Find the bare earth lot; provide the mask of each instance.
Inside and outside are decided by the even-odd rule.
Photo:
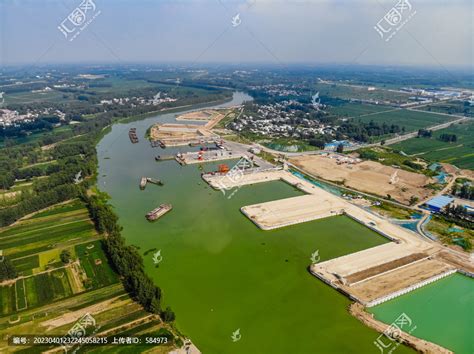
[[[342,183],[347,187],[385,197],[388,193],[394,199],[400,202],[408,204],[411,196],[415,196],[422,200],[428,198],[433,192],[423,186],[433,182],[432,179],[424,175],[410,172],[388,166],[372,161],[365,161],[355,164],[338,164],[336,160],[323,156],[312,155],[295,157],[290,159],[291,163],[313,175],[329,181]]]

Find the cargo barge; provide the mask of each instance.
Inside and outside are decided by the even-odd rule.
[[[136,132],[136,128],[130,128],[129,133],[129,135],[130,141],[134,144],[139,142]]]
[[[159,179],[146,177],[142,177],[139,184],[140,188],[140,189],[144,190],[147,184],[147,183],[151,183],[162,186],[163,184],[163,182]]]
[[[155,155],[155,160],[158,161],[172,160],[176,158],[172,155],[157,155],[156,157]]]
[[[161,204],[161,205],[153,210],[146,214],[146,219],[149,221],[154,221],[161,217],[172,209],[172,205],[170,204]]]
[[[147,180],[147,182],[162,186],[163,184],[163,183],[160,179],[150,178],[145,179]]]

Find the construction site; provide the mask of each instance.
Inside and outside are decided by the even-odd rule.
[[[474,264],[465,254],[444,248],[439,244],[392,223],[380,216],[358,206],[349,201],[332,194],[295,175],[285,167],[281,168],[242,170],[237,178],[222,173],[204,174],[203,179],[214,189],[231,189],[253,184],[279,180],[289,184],[302,191],[306,195],[241,207],[241,212],[258,227],[264,231],[338,215],[345,215],[391,241],[385,244],[319,263],[311,264],[309,270],[311,274],[364,307],[371,307],[405,294],[457,272],[474,278]],[[417,338],[411,337],[414,342]]]
[[[345,156],[334,153],[324,153],[294,157],[290,158],[289,162],[313,175],[317,177],[331,182],[343,184],[344,186],[368,193],[375,193],[380,196],[384,197],[390,195],[393,199],[405,204],[409,204],[411,198],[414,196],[420,200],[424,200],[432,195],[433,191],[425,186],[435,182],[434,179],[422,174],[407,171],[372,161],[364,161],[358,158],[349,156]]]
[[[161,123],[153,125],[150,130],[150,139],[152,144],[158,143],[163,148],[167,147],[193,145],[212,143],[219,140],[219,136],[210,131],[231,111],[226,109],[224,110],[206,110],[187,113],[176,117],[176,121],[189,121],[206,122],[205,124],[169,123]]]

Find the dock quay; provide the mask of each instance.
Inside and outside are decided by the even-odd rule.
[[[252,169],[244,171],[238,178],[228,178],[224,173],[213,173],[203,174],[203,179],[214,189],[230,189],[253,184],[279,180],[289,184],[304,192],[303,196],[289,198],[242,207],[241,211],[245,216],[262,230],[271,230],[296,224],[338,215],[344,215],[377,233],[389,241],[381,245],[326,261],[313,264],[309,266],[310,273],[343,294],[365,306],[373,306],[452,274],[462,268],[440,252],[441,246],[423,238],[391,222],[325,190],[316,186],[284,169],[272,168],[274,169]]]
[[[179,163],[183,165],[195,164],[199,163],[208,162],[213,162],[226,160],[233,159],[238,159],[244,156],[239,154],[235,154],[231,151],[219,149],[217,150],[210,150],[204,151],[204,150],[196,152],[190,152],[177,154],[176,158]]]
[[[154,221],[161,217],[168,212],[172,210],[172,205],[170,204],[161,204],[160,206],[154,209],[148,213],[146,215],[146,219],[149,221]]]
[[[130,141],[134,144],[139,142],[136,132],[136,128],[130,128],[129,133],[129,137]]]

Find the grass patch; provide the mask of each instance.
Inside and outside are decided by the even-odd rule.
[[[395,205],[387,203],[382,203],[379,205],[375,205],[371,206],[371,209],[385,216],[387,216],[391,218],[398,219],[406,220],[411,219],[413,212],[412,210],[407,209],[395,206]]]
[[[472,249],[472,245],[474,244],[474,230],[470,230],[459,226],[454,223],[447,221],[443,218],[438,216],[434,216],[429,222],[426,226],[426,230],[436,235],[440,240],[442,242],[449,245],[457,245],[462,247],[468,250]]]

